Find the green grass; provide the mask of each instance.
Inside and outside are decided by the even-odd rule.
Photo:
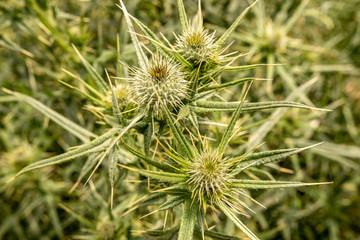
[[[259,1],[242,17],[240,13],[250,5],[245,1],[202,1],[203,27],[211,34],[216,29],[214,46],[221,46],[206,56],[206,48],[195,60],[187,55],[188,48],[176,40],[193,24],[202,24],[197,14],[197,1],[184,1],[185,14],[181,10],[179,15],[177,1],[124,1],[127,11],[139,20],[126,19],[117,1],[81,1],[11,0],[0,4],[0,88],[0,194],[0,239],[203,239],[237,239],[245,236],[264,239],[356,239],[360,234],[357,218],[359,212],[360,100],[358,79],[360,75],[358,47],[360,43],[358,1]],[[151,106],[139,105],[129,97],[128,86],[133,86],[130,80],[147,59],[152,53],[172,58],[180,67],[191,91],[174,105],[160,92],[150,98],[158,100],[158,114],[152,114]],[[216,150],[224,159],[203,170],[194,163],[209,163],[202,158],[208,149]],[[287,181],[297,186],[302,182],[312,183],[333,182],[329,185],[294,188],[284,188]],[[220,178],[207,178],[211,184],[220,184],[218,188],[195,185],[208,175],[208,170]],[[270,184],[278,184],[279,190],[266,189]],[[311,110],[315,107],[332,110],[332,112]],[[309,149],[303,148],[320,142],[324,143]],[[238,26],[231,27],[236,19],[241,20]],[[231,202],[237,206],[233,212]]]

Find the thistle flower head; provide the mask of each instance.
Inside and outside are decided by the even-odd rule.
[[[229,165],[222,155],[213,150],[207,147],[205,150],[195,156],[193,163],[189,170],[188,174],[190,175],[188,182],[191,186],[193,194],[197,194],[200,202],[208,200],[212,203],[214,203],[220,198],[229,190],[227,185],[231,176],[229,172]]]
[[[112,104],[112,92],[114,92],[116,98],[120,108],[123,106],[125,106],[132,100],[130,99],[129,98],[129,94],[130,89],[129,85],[125,84],[116,83],[116,85],[112,87],[112,91],[109,91],[107,94],[105,99],[103,100],[105,101],[107,105],[111,106]]]
[[[176,47],[180,53],[184,58],[195,66],[206,64],[211,64],[211,65],[219,63],[219,52],[220,48],[215,42],[214,34],[215,33],[211,34],[206,30],[202,28],[190,28],[189,30],[185,31],[179,36],[177,36],[177,40]]]
[[[152,57],[148,64],[133,69],[133,78],[131,82],[133,96],[140,106],[145,108],[148,111],[152,111],[155,118],[162,119],[164,115],[161,105],[165,105],[169,110],[178,109],[184,99],[187,99],[188,84],[184,74],[181,70],[179,65],[168,59],[164,58],[157,54]]]
[[[116,229],[114,223],[110,221],[106,221],[101,223],[97,225],[98,234],[99,238],[103,240],[107,240],[112,239],[114,238]]]
[[[280,51],[284,51],[286,48],[286,43],[287,39],[285,31],[281,26],[277,26],[275,25],[270,21],[269,20],[266,24],[265,33],[265,37],[267,40],[267,44],[269,49],[273,51],[275,50]]]

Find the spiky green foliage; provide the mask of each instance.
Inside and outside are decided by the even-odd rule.
[[[11,239],[41,238],[136,239],[239,239],[247,236],[264,239],[353,239],[357,237],[354,213],[358,206],[358,163],[358,148],[347,144],[358,144],[356,80],[358,76],[356,62],[358,15],[354,7],[358,0],[339,3],[332,1],[310,1],[254,2],[250,7],[246,1],[203,1],[195,18],[187,16],[185,10],[191,13],[190,2],[177,1],[180,17],[174,17],[176,1],[161,1],[155,6],[150,0],[125,2],[121,7],[125,14],[109,2],[34,1],[18,2],[10,0],[0,4],[0,69],[0,86],[7,88],[0,96],[0,115],[1,209],[5,220],[0,221],[0,238]],[[155,117],[153,109],[138,104],[130,95],[136,69],[145,67],[156,54],[175,64],[187,83],[186,95],[175,108],[158,99],[162,117]],[[199,43],[203,51],[182,51],[178,40],[187,34]],[[287,187],[303,186],[301,182],[324,182],[330,179],[336,183],[330,186],[293,189]],[[245,102],[239,97],[240,85],[254,81]],[[329,113],[316,111],[315,105],[341,111]],[[239,200],[243,204],[237,211],[252,217],[245,219],[228,206],[239,206]],[[279,187],[288,189],[263,191],[258,189]],[[215,204],[222,197],[230,204]],[[234,39],[238,40],[229,47],[224,45]],[[228,52],[240,49],[240,56]],[[141,174],[129,174],[126,167]],[[204,25],[201,16],[204,11],[206,20]],[[24,174],[9,182],[19,172]],[[287,156],[290,161],[278,163]],[[237,9],[246,9],[240,16]],[[280,176],[279,172],[295,174]],[[314,79],[304,85],[304,79]],[[326,142],[315,147],[314,142]],[[84,181],[87,188],[79,188]],[[236,116],[229,120],[231,112]]]

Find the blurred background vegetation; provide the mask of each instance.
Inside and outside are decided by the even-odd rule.
[[[360,0],[262,0],[246,17],[233,35],[230,50],[247,53],[239,62],[245,64],[268,63],[283,63],[279,65],[259,69],[245,74],[274,80],[255,82],[247,100],[256,101],[285,100],[301,85],[310,80],[316,81],[296,100],[305,104],[334,110],[330,113],[293,110],[279,110],[251,115],[251,121],[268,120],[260,125],[247,131],[235,141],[242,143],[237,152],[261,144],[261,149],[301,147],[319,142],[323,144],[281,163],[267,166],[274,178],[313,182],[334,181],[332,185],[275,191],[253,192],[256,199],[267,207],[255,209],[256,214],[243,221],[263,239],[360,239],[360,229],[360,19]],[[20,177],[9,185],[4,184],[23,167],[42,158],[61,153],[70,147],[80,145],[80,141],[30,106],[1,91],[0,102],[0,239],[107,239],[115,228],[120,239],[147,239],[139,232],[162,222],[156,216],[137,221],[125,214],[131,207],[131,200],[138,199],[133,192],[137,185],[133,183],[125,184],[123,180],[126,173],[119,172],[114,202],[116,206],[109,215],[108,209],[109,185],[105,171],[98,171],[88,186],[69,191],[78,178],[79,171],[86,160],[80,159],[64,165],[37,170]],[[0,2],[0,87],[25,93],[92,131],[101,134],[103,126],[97,123],[94,115],[86,109],[87,99],[59,81],[76,85],[75,80],[65,73],[63,68],[86,79],[90,78],[71,45],[73,43],[87,60],[105,76],[104,67],[114,76],[125,67],[117,59],[130,65],[136,63],[135,53],[130,42],[122,14],[115,0],[9,0]],[[155,32],[161,32],[172,41],[180,29],[176,0],[127,0],[126,4],[128,11],[142,21]],[[238,0],[202,0],[205,27],[220,34],[231,25],[241,11],[252,1]],[[236,230],[230,221],[217,221],[216,230],[236,235]],[[195,16],[197,0],[184,0],[188,15]],[[239,100],[239,91],[236,87],[223,94],[228,99]],[[221,80],[225,82],[243,75],[230,73]],[[226,122],[229,116],[213,115],[220,122]],[[139,208],[137,216],[146,215]],[[120,53],[116,52],[119,41]],[[107,222],[110,214],[114,218]]]

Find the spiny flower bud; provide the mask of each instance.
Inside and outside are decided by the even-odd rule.
[[[268,22],[267,22],[265,30],[265,35],[267,42],[267,46],[265,45],[270,51],[275,51],[275,50],[279,52],[281,51],[285,51],[286,49],[286,42],[287,40],[286,33],[282,27],[280,26],[276,26],[270,21]]]
[[[115,86],[112,87],[113,89],[107,93],[105,100],[104,98],[105,103],[111,107],[112,103],[112,93],[113,91],[118,102],[120,109],[122,109],[122,107],[127,105],[130,101],[131,103],[131,99],[129,99],[129,94],[130,88],[128,85],[119,83],[116,83]]]
[[[219,154],[208,147],[200,153],[198,153],[194,160],[192,165],[189,170],[190,177],[188,182],[191,186],[193,194],[197,194],[200,202],[206,201],[206,199],[213,203],[217,201],[217,199],[221,198],[228,189],[227,184],[229,180],[230,176],[229,171],[229,166],[223,156]]]
[[[163,119],[164,113],[162,109],[162,105],[165,105],[169,110],[178,109],[182,103],[183,100],[188,98],[188,83],[185,79],[185,75],[181,70],[179,65],[168,59],[164,58],[157,54],[156,53],[148,63],[138,68],[133,68],[133,77],[131,81],[133,97],[138,102],[140,106],[145,108],[147,111],[151,112],[156,119]]]
[[[116,231],[114,223],[113,223],[109,221],[105,221],[105,222],[100,223],[97,227],[99,238],[102,240],[106,240],[113,239],[113,238],[115,235],[115,231]]]
[[[190,30],[184,31],[181,35],[176,37],[177,38],[176,47],[181,55],[188,61],[195,66],[203,65],[211,65],[219,63],[219,53],[220,47],[215,44],[215,40],[214,35],[215,33],[209,35],[208,30],[196,28],[191,28]]]

